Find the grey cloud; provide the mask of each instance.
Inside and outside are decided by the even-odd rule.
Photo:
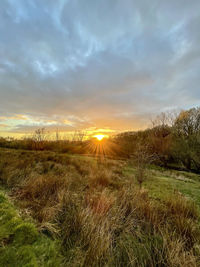
[[[148,114],[154,114],[166,109],[175,107],[184,108],[200,104],[200,92],[199,88],[200,78],[199,72],[200,62],[199,32],[200,20],[200,2],[196,0],[191,1],[181,0],[172,1],[118,0],[103,1],[89,0],[84,1],[78,0],[71,1],[67,0],[53,1],[25,0],[14,1],[10,0],[0,2],[0,115],[25,114],[40,118],[44,116],[51,118],[55,116],[59,118],[73,116],[80,118],[87,117],[90,123],[83,122],[80,126],[77,122],[77,127],[82,128],[90,126],[106,127],[125,128],[141,128],[148,119]],[[18,125],[19,130],[27,125]],[[130,114],[125,118],[123,114]],[[141,119],[141,123],[136,121]]]

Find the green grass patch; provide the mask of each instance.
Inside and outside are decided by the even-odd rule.
[[[163,200],[169,197],[176,191],[181,193],[192,200],[200,207],[200,175],[183,171],[169,170],[159,167],[151,167],[148,171],[148,176],[146,180],[143,185],[149,191],[149,195],[154,199]],[[137,183],[135,179],[135,169],[129,165],[124,168],[124,174],[130,178],[131,177]]]
[[[27,266],[31,267],[44,266],[61,266],[61,257],[58,250],[59,248],[59,244],[42,234],[38,232],[36,226],[31,222],[25,221],[21,218],[16,209],[2,190],[0,190],[0,266],[9,267],[23,267]]]

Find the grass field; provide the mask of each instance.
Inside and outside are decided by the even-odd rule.
[[[193,201],[200,207],[200,175],[188,172],[172,170],[168,170],[160,167],[152,166],[149,171],[148,177],[144,183],[144,187],[148,190],[150,196],[155,199],[162,200],[166,198],[171,196],[175,192],[179,192]],[[135,172],[134,167],[128,165],[124,170],[125,174],[134,178],[134,174]]]
[[[0,149],[0,179],[1,183],[0,196],[0,266],[153,266],[200,266],[200,227],[199,223],[200,191],[200,176],[192,173],[168,170],[152,166],[148,170],[148,175],[141,189],[136,181],[134,165],[126,161],[105,159],[101,161],[95,158],[82,156],[74,156],[53,152],[46,152]]]

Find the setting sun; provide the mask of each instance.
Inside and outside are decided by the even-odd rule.
[[[106,136],[102,134],[98,134],[93,137],[95,137],[100,141]]]

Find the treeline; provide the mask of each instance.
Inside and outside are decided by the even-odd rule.
[[[53,140],[51,140],[49,135],[45,128],[38,128],[32,135],[28,137],[25,136],[25,137],[21,139],[17,139],[10,137],[6,138],[0,137],[0,147],[16,149],[28,150],[45,151],[45,150],[49,151],[53,151],[57,152],[66,153],[81,154],[86,153],[85,146],[84,141],[83,143],[84,133],[80,131],[76,131],[72,136],[61,139],[58,132],[56,132],[56,138]]]
[[[193,108],[189,110],[183,111],[177,114],[173,113],[163,113],[156,118],[152,123],[152,128],[143,131],[122,133],[115,137],[115,141],[123,147],[123,152],[129,157],[134,156],[138,151],[138,150],[147,152],[150,155],[154,155],[154,161],[158,164],[167,167],[179,168],[200,172],[200,107],[196,108]]]
[[[79,131],[75,132],[71,139],[60,140],[58,132],[56,136],[55,140],[49,140],[48,136],[44,128],[39,129],[30,137],[19,140],[12,138],[0,138],[0,147],[30,150],[38,150],[40,151],[47,150],[65,153],[100,155],[111,157],[130,158],[135,158],[139,160],[146,155],[146,158],[153,158],[154,163],[165,167],[191,170],[196,172],[200,172],[200,107],[188,110],[177,113],[162,113],[152,121],[152,127],[142,131],[122,133],[108,139],[103,139],[100,143],[92,139],[85,139],[85,133]]]

